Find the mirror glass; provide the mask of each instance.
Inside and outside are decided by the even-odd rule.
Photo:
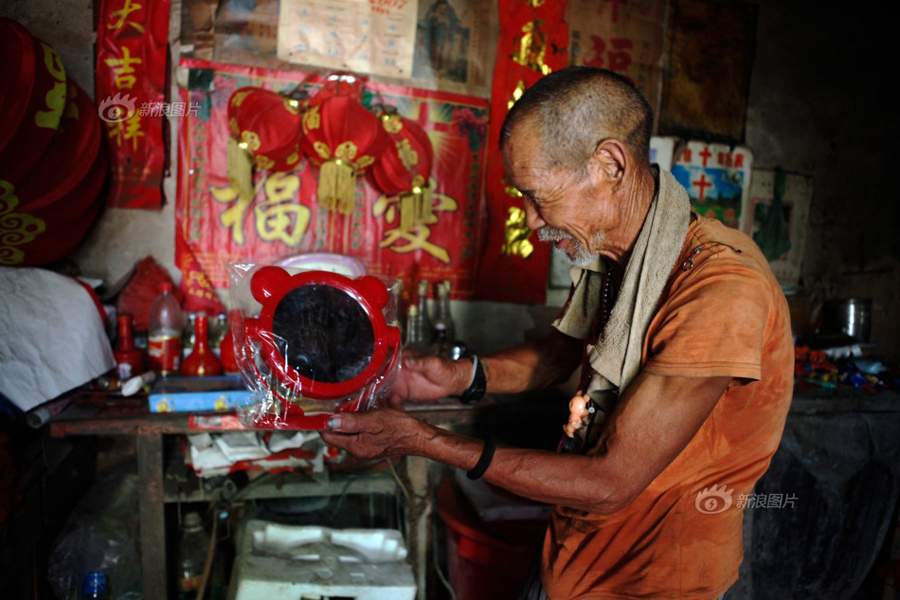
[[[374,331],[368,315],[358,301],[344,290],[328,285],[311,284],[302,286],[288,292],[279,303],[274,313],[272,330],[281,343],[287,344],[282,351],[291,367],[308,379],[324,383],[337,383],[349,380],[360,374],[370,363],[374,348]]]

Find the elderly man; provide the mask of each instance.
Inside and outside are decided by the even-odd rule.
[[[652,113],[642,94],[623,78],[598,68],[572,67],[548,75],[530,88],[506,116],[500,144],[507,175],[524,197],[528,226],[567,254],[574,266],[571,294],[549,337],[480,359],[451,362],[434,357],[406,357],[394,391],[401,398],[475,397],[484,392],[507,393],[540,388],[564,380],[581,364],[581,391],[573,400],[566,432],[574,437],[555,452],[503,447],[431,427],[394,406],[364,414],[334,416],[324,440],[362,456],[418,455],[441,461],[523,496],[555,505],[543,548],[541,577],[546,594],[552,599],[629,598],[716,599],[736,580],[742,556],[740,494],[747,494],[766,469],[780,439],[792,392],[793,347],[786,301],[763,255],[748,236],[691,212],[688,197],[672,175],[648,163]]]

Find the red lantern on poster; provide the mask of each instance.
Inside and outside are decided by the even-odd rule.
[[[336,74],[327,79],[324,89],[310,101],[310,106],[303,115],[301,144],[309,159],[319,166],[318,185],[318,202],[321,206],[348,216],[354,206],[356,178],[374,164],[385,144],[385,133],[378,118],[360,103],[362,88],[358,79],[350,74]]]
[[[228,181],[248,200],[253,197],[252,168],[271,171],[290,171],[299,165],[302,156],[300,146],[300,118],[303,101],[287,97],[273,91],[252,87],[245,87],[234,92],[229,100],[228,115],[231,134],[228,144]]]
[[[400,227],[404,230],[414,226],[435,221],[432,203],[432,190],[430,186],[430,178],[434,157],[434,152],[431,142],[423,128],[416,122],[399,115],[393,107],[385,107],[379,118],[388,137],[387,149],[371,169],[370,177],[376,187],[389,196],[399,196],[400,218]]]

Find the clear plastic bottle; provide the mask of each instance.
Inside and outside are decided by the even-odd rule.
[[[210,543],[210,535],[206,532],[199,513],[191,511],[185,514],[181,529],[180,539],[178,549],[178,600],[192,600],[198,595]]]
[[[87,574],[83,580],[80,600],[108,600],[111,598],[109,589],[109,585],[107,575],[103,572],[99,571],[95,571]]]
[[[184,317],[179,303],[172,293],[173,285],[167,282],[161,285],[159,295],[154,301],[151,307],[148,320],[148,357],[151,368],[164,376],[178,373],[182,356],[181,335],[184,323]]]

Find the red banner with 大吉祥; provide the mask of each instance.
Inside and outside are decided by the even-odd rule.
[[[162,183],[165,165],[164,119],[162,113],[150,114],[146,107],[164,104],[167,69],[167,48],[170,1],[101,0],[97,5],[97,51],[95,97],[101,119],[105,122],[108,139],[110,170],[110,186],[107,203],[113,207],[159,209],[162,205]]]
[[[233,91],[250,85],[283,93],[302,84],[313,97],[319,84],[305,73],[183,59],[180,64],[205,82],[198,90],[181,89],[180,103],[199,109],[189,111],[179,122],[179,172],[176,211],[176,261],[183,269],[183,281],[197,280],[195,270],[201,269],[215,290],[228,287],[225,263],[240,261],[263,263],[306,252],[332,252],[357,257],[370,272],[405,279],[407,293],[412,279],[450,280],[453,298],[472,298],[477,250],[486,129],[486,101],[480,98],[368,82],[365,87],[363,105],[379,104],[395,106],[399,115],[416,122],[426,132],[435,154],[431,176],[433,218],[411,226],[402,222],[399,196],[385,196],[364,177],[358,178],[352,210],[346,215],[317,204],[318,168],[305,159],[291,172],[254,171],[254,197],[245,200],[227,181],[228,103]]]

